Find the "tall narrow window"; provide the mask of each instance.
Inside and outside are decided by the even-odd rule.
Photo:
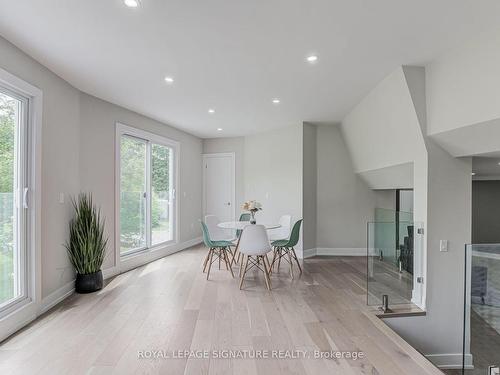
[[[175,205],[175,188],[176,174],[175,163],[177,146],[175,142],[152,134],[122,125],[118,125],[118,131],[120,142],[119,152],[120,168],[120,203],[120,252],[122,256],[146,250],[153,247],[175,241],[176,212]]]
[[[171,160],[171,148],[157,144],[152,144],[152,148],[151,197],[151,205],[152,209],[151,218],[151,231],[152,229],[151,240],[153,245],[172,240],[172,225],[173,211],[172,213],[173,206],[171,203],[172,199],[171,195],[172,189],[170,184]]]
[[[28,100],[0,86],[0,313],[27,296],[26,249],[27,234],[26,229],[26,213],[27,203],[25,199],[27,182],[27,111]]]
[[[121,140],[121,169],[120,186],[121,190],[120,197],[120,219],[121,241],[121,251],[126,252],[143,249],[147,246],[146,229],[147,201],[146,197],[147,183],[146,161],[147,145],[145,141],[127,136],[123,136]]]

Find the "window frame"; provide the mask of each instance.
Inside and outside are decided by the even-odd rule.
[[[150,132],[117,122],[116,125],[116,135],[115,144],[116,144],[115,187],[115,264],[118,265],[132,258],[141,257],[148,258],[148,254],[177,245],[179,240],[179,204],[178,199],[180,142]],[[147,178],[146,185],[146,246],[141,247],[122,253],[121,248],[120,208],[121,202],[121,142],[122,136],[127,136],[146,142],[146,158],[145,173]],[[172,151],[171,158],[173,162],[169,171],[171,180],[174,221],[171,225],[172,229],[172,238],[173,239],[152,245],[151,222],[151,193],[152,189],[151,150],[153,144],[169,147]]]
[[[31,277],[28,265],[29,251],[29,244],[31,240],[29,237],[29,223],[27,219],[29,211],[21,205],[25,204],[22,202],[24,189],[29,187],[29,159],[30,153],[28,143],[30,124],[29,107],[29,98],[1,84],[0,81],[0,92],[20,102],[21,106],[19,114],[19,120],[20,126],[16,131],[15,137],[16,141],[14,150],[17,162],[14,166],[14,181],[17,186],[13,193],[14,195],[16,229],[14,235],[18,260],[18,270],[21,274],[16,276],[18,285],[13,290],[20,289],[20,295],[0,304],[0,318],[10,313],[29,300],[30,296],[29,282]]]
[[[24,270],[24,277],[20,280],[23,290],[23,294],[10,302],[3,304],[0,314],[0,342],[4,339],[34,319],[42,312],[41,279],[41,169],[42,165],[41,150],[42,117],[43,105],[43,94],[40,89],[0,68],[0,87],[4,93],[24,102],[22,113],[24,125],[19,129],[21,142],[18,152],[22,157],[16,172],[23,174],[15,196],[20,205],[27,204],[21,216],[23,230],[18,237],[22,244],[23,249],[19,266]]]

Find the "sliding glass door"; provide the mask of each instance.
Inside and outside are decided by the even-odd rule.
[[[27,201],[26,197],[27,191],[27,154],[28,99],[21,96],[14,92],[0,86],[0,316],[6,314],[16,304],[27,297],[27,255],[26,251],[27,231],[27,221],[26,217]]]
[[[126,253],[130,251],[143,249],[147,247],[146,229],[147,201],[146,197],[147,185],[147,162],[147,143],[143,140],[127,136],[123,136],[121,140],[121,153],[120,202],[120,220],[121,242],[121,252]]]
[[[174,161],[176,157],[175,152],[175,144],[168,140],[151,134],[127,127],[121,126],[119,151],[120,171],[120,255],[127,255],[147,250],[152,247],[171,242],[175,240],[175,191],[174,187],[175,177]]]
[[[151,147],[151,244],[154,245],[173,240],[173,235],[172,230],[173,208],[171,178],[172,166],[172,148],[157,144],[152,144]]]

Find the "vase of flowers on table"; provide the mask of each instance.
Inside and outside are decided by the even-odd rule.
[[[262,210],[262,204],[254,200],[244,202],[242,208],[243,210],[248,211],[250,212],[251,216],[250,224],[256,224],[255,215],[256,211]]]

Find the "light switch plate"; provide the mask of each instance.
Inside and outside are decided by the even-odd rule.
[[[448,240],[440,240],[440,251],[443,252],[447,252],[448,250]]]

